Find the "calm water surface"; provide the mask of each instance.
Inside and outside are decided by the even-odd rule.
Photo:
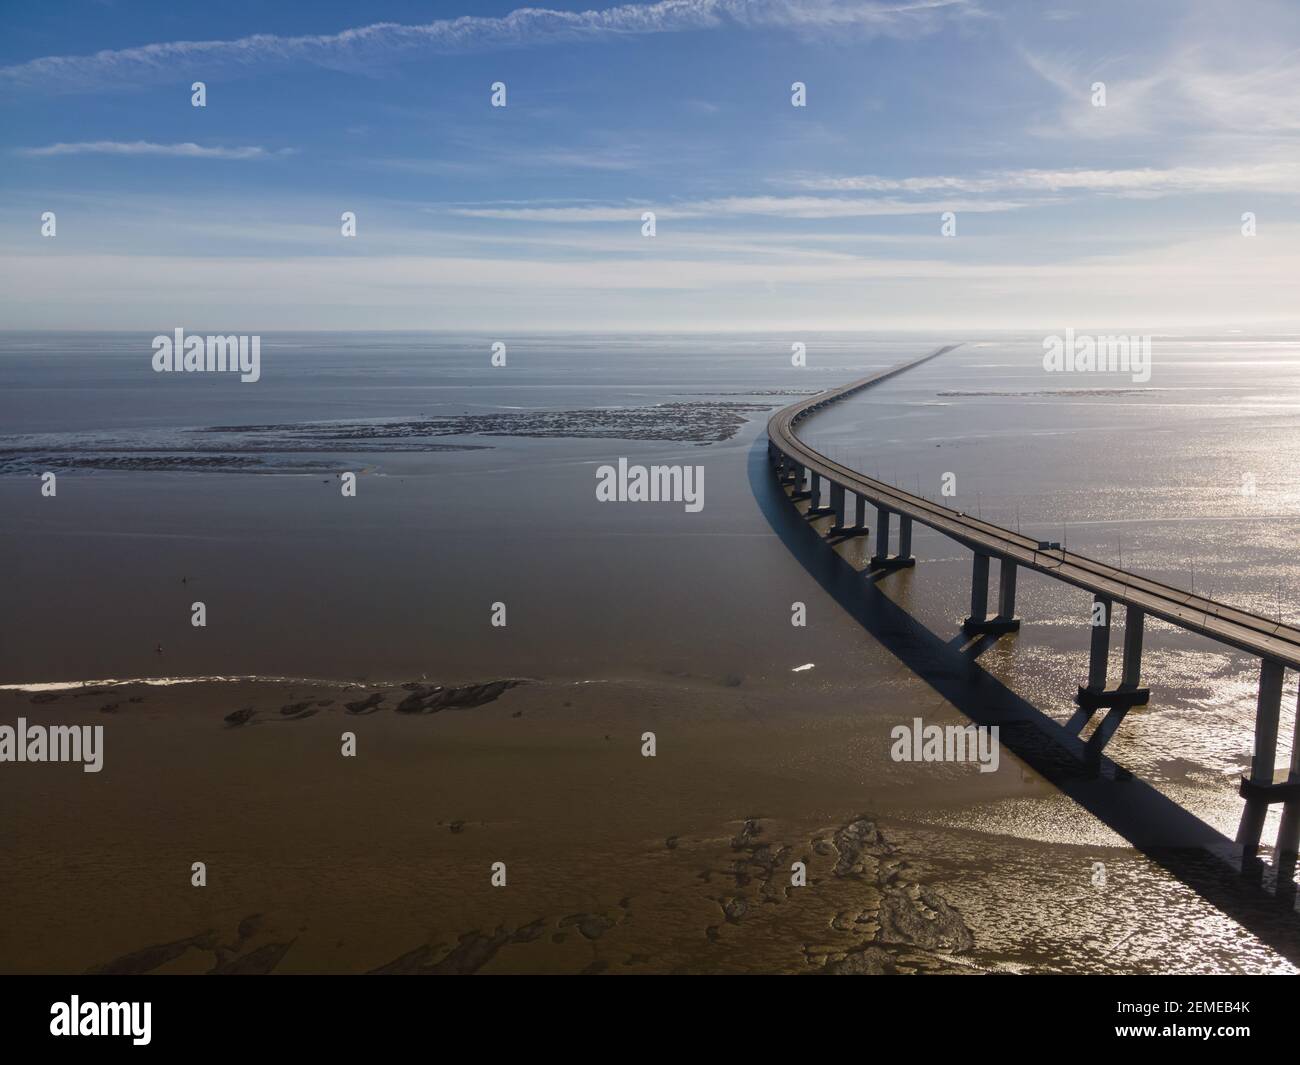
[[[762,442],[767,415],[802,392],[831,387],[959,339],[963,347],[814,417],[802,433],[820,451],[936,499],[947,474],[955,475],[953,506],[1085,553],[1292,622],[1300,621],[1300,337],[1156,336],[1149,382],[1122,375],[1044,373],[1041,336],[781,335],[487,337],[414,334],[278,334],[263,336],[262,381],[151,372],[149,335],[0,334],[0,533],[6,546],[5,607],[0,614],[0,683],[148,676],[257,675],[347,678],[675,677],[760,688],[795,684],[861,703],[865,730],[874,734],[940,701],[923,687],[880,689],[899,662],[821,589],[778,533],[777,508],[788,507],[765,473]],[[1256,662],[1216,645],[1151,622],[1144,665],[1153,703],[1129,716],[1107,754],[1230,837],[1240,811],[1234,780],[1249,761]],[[1086,661],[1086,594],[1022,573],[1018,606],[1025,628],[982,654],[979,665],[1050,717],[1064,723]],[[921,801],[906,812],[938,838],[956,821],[1002,840],[1108,847],[1121,841],[1065,799],[1007,794],[1004,786],[972,813]],[[950,542],[918,529],[916,571],[891,575],[880,588],[944,641],[957,640],[969,593],[969,556]],[[595,500],[595,468],[623,457],[632,462],[703,466],[706,505],[694,515],[678,504],[606,505]],[[184,457],[204,447],[247,468],[101,469],[105,456]],[[592,436],[610,413],[632,410],[655,439]],[[1219,929],[1223,955],[1204,967],[1278,963]],[[385,426],[472,417],[434,435],[405,435],[388,451]],[[531,415],[545,415],[551,435],[495,435]],[[1097,928],[1077,966],[1104,968],[1105,928]],[[60,470],[56,499],[40,497],[42,464]],[[341,497],[337,472],[358,473],[357,498]],[[508,343],[508,367],[488,366],[494,339]],[[790,367],[792,341],[807,343],[809,367]],[[790,626],[793,602],[809,604],[808,627]],[[191,602],[206,603],[207,627],[190,626]],[[495,602],[507,604],[507,627],[490,625]],[[358,445],[357,425],[379,430]]]

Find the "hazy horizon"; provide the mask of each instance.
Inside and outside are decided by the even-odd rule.
[[[804,334],[861,335],[865,337],[941,337],[966,336],[971,340],[1033,334],[1046,330],[1064,328],[1061,322],[1030,323],[1022,326],[966,328],[954,326],[940,328],[904,327],[885,329],[804,329],[800,327],[731,329],[662,329],[614,328],[594,330],[547,328],[524,324],[504,331],[456,326],[417,328],[311,328],[303,326],[275,327],[267,331],[271,335],[278,333],[364,334],[373,333],[460,335],[490,338],[500,335],[598,336],[770,336],[778,332],[796,330]],[[1140,328],[1154,336],[1223,335],[1268,336],[1279,330],[1300,329],[1300,320],[1229,325],[1211,323],[1195,326],[1158,325],[1136,326],[1130,323],[1077,322],[1069,326],[1077,331],[1126,332]],[[94,333],[117,334],[147,333],[163,327],[156,323],[112,328],[0,328],[0,334],[25,334]],[[206,333],[212,330],[199,321],[184,326],[187,333]]]

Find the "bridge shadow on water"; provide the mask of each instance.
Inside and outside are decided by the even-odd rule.
[[[775,534],[821,588],[878,643],[946,701],[977,725],[999,726],[1001,746],[1158,865],[1292,963],[1300,964],[1300,921],[1296,914],[1297,890],[1289,870],[1279,878],[1256,857],[1243,857],[1240,847],[1222,833],[1106,757],[980,666],[977,658],[997,637],[942,636],[930,630],[880,589],[880,581],[924,580],[924,560],[913,570],[862,572],[839,554],[824,534],[802,512],[777,483],[766,457],[766,434],[761,434],[749,454],[748,473],[754,498]],[[1033,628],[1028,622],[1019,639],[1027,639]]]

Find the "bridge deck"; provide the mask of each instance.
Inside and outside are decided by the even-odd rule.
[[[1065,550],[1039,551],[1035,540],[894,487],[839,464],[804,444],[794,433],[798,422],[828,405],[954,349],[951,344],[912,361],[795,403],[775,413],[768,423],[768,435],[775,447],[801,466],[867,499],[873,505],[906,516],[979,552],[1003,559],[1121,603],[1138,607],[1150,615],[1257,656],[1300,670],[1300,628],[1287,625]]]

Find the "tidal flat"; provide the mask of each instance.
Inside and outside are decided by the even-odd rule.
[[[0,969],[11,972],[218,973],[571,973],[768,972],[804,974],[1292,970],[1291,964],[1121,841],[1027,842],[999,819],[1008,804],[1039,820],[1061,815],[1055,790],[1011,759],[994,775],[893,763],[872,754],[875,744],[835,745],[834,734],[852,734],[842,690],[818,686],[771,691],[689,677],[583,682],[520,677],[371,686],[339,683],[224,681],[0,692],[0,716],[105,725],[103,771],[88,778],[75,766],[8,766],[0,779],[5,810],[0,888],[12,907]],[[1165,892],[1164,924],[1154,928],[1142,896],[1158,887]],[[1090,882],[1098,860],[1110,871],[1105,890]],[[656,735],[656,756],[643,756],[644,733]],[[885,686],[883,699],[907,698],[906,687]],[[505,886],[492,886],[493,864],[504,863]],[[207,883],[193,885],[194,862],[203,862]],[[803,719],[790,720],[791,699],[800,700]],[[1068,930],[1058,918],[1063,906],[1075,915]]]

